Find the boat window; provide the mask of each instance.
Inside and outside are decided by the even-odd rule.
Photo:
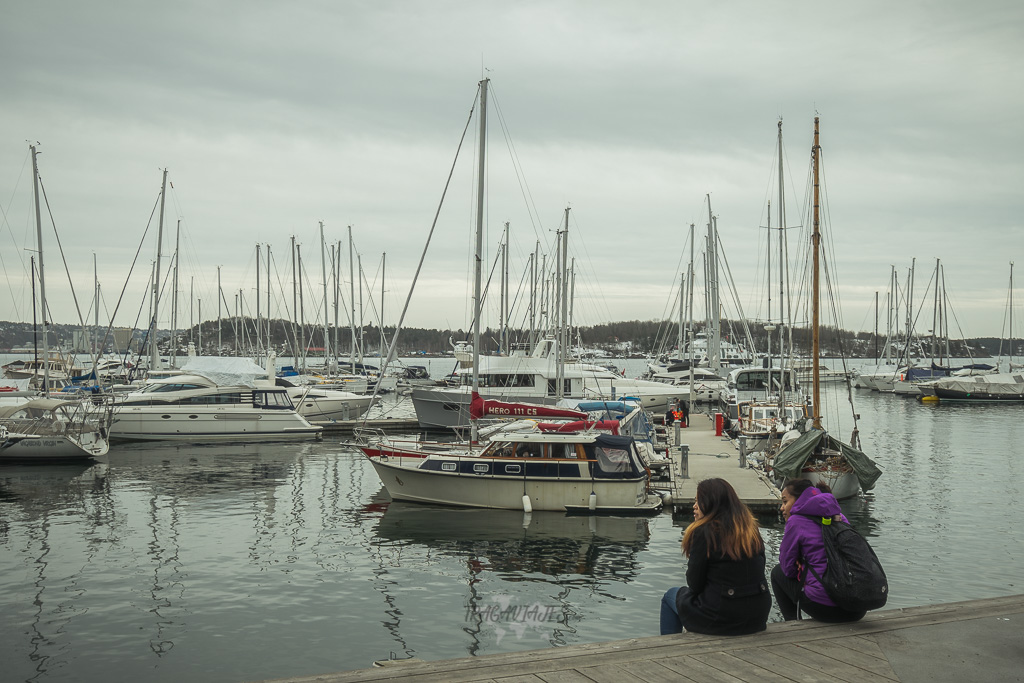
[[[485,473],[489,471],[489,464],[485,463],[474,463],[473,467],[474,473]]]
[[[516,449],[516,455],[520,457],[541,457],[542,453],[541,444],[535,443],[520,443]]]
[[[186,383],[177,383],[173,384],[157,384],[151,385],[144,390],[151,393],[170,392],[174,392],[188,390],[202,389],[207,387],[198,384]]]
[[[554,397],[557,393],[557,384],[555,379],[548,379],[547,384],[547,394]],[[563,379],[563,395],[572,395],[571,386],[571,381],[568,379]]]
[[[578,458],[576,448],[576,444],[564,444],[564,447],[562,457],[574,459]]]
[[[534,387],[534,381],[533,375],[516,373],[496,373],[480,375],[481,386],[502,387]]]
[[[441,467],[442,471],[456,471],[458,465],[454,462],[442,462]]]
[[[278,409],[292,409],[293,405],[286,391],[260,391],[258,392],[253,392],[253,402],[254,406]]]
[[[209,405],[236,404],[241,403],[241,393],[222,393],[220,394],[211,394],[196,396],[185,397],[173,402],[174,404],[181,405]]]
[[[626,449],[603,447],[597,447],[595,450],[601,471],[613,473],[620,473],[631,472],[629,453]]]
[[[511,474],[516,474],[521,472],[521,466],[518,464],[505,464],[505,472]]]

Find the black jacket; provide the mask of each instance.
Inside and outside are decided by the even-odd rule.
[[[755,556],[739,560],[733,560],[721,552],[721,546],[709,555],[709,529],[705,526],[695,530],[692,539],[686,574],[688,588],[678,591],[676,598],[680,620],[687,631],[716,635],[743,635],[765,630],[772,602],[765,574],[765,556],[763,551]]]

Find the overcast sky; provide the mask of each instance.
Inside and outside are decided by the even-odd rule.
[[[1003,335],[1011,260],[1024,264],[1024,87],[1024,5],[1018,2],[699,3],[645,2],[189,2],[7,2],[0,28],[0,194],[4,290],[0,320],[32,320],[27,262],[35,241],[29,141],[40,143],[39,169],[83,316],[91,316],[94,253],[98,264],[104,324],[122,298],[114,324],[135,326],[157,250],[155,207],[163,168],[169,176],[162,265],[166,273],[180,220],[179,328],[190,321],[189,292],[206,320],[216,318],[217,266],[230,315],[238,292],[255,312],[257,243],[272,248],[273,315],[283,317],[292,297],[290,239],[302,245],[305,320],[323,318],[319,221],[329,243],[343,242],[344,297],[349,298],[347,225],[363,264],[365,321],[376,322],[382,253],[386,252],[385,324],[394,324],[406,299],[482,76],[490,79],[485,270],[490,268],[506,220],[511,224],[510,277],[516,290],[538,239],[551,261],[556,231],[570,206],[569,243],[577,268],[575,321],[583,325],[619,320],[671,318],[690,225],[696,223],[699,282],[709,196],[744,313],[755,320],[767,317],[767,201],[777,227],[777,121],[783,121],[787,225],[804,226],[813,118],[819,114],[832,270],[847,329],[874,329],[876,291],[883,309],[893,266],[903,288],[916,258],[915,308],[928,301],[915,326],[919,334],[933,328],[929,280],[940,258],[952,314],[951,337]],[[406,321],[407,326],[468,327],[477,123],[467,134]],[[46,286],[54,321],[78,321],[64,264],[44,207]],[[798,226],[788,231],[791,276],[797,280],[807,233]],[[494,283],[485,322],[493,324],[498,298]],[[164,298],[160,326],[170,327],[169,297]],[[725,295],[729,318],[737,308]]]

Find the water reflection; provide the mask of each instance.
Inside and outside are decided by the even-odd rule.
[[[608,586],[633,581],[640,571],[638,554],[647,548],[650,537],[650,518],[576,515],[548,512],[523,513],[519,511],[456,509],[401,502],[381,503],[372,503],[385,509],[375,527],[382,565],[377,575],[392,621],[385,625],[407,656],[413,654],[402,634],[402,611],[385,578],[405,562],[416,565],[425,561],[444,565],[453,561],[462,567],[464,613],[462,631],[468,635],[467,651],[470,655],[505,638],[544,637],[550,644],[563,644],[592,609],[589,603],[621,600],[621,592]]]
[[[475,556],[480,570],[493,571],[531,580],[561,579],[567,575],[599,579],[629,580],[635,573],[635,554],[645,547],[650,537],[648,518],[566,514],[550,512],[525,513],[507,510],[469,510],[439,507],[396,501],[389,504],[376,526],[376,535],[383,541],[419,544],[458,556]]]

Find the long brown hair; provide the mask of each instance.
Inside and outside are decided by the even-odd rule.
[[[733,488],[726,480],[719,478],[702,480],[698,485],[695,498],[704,517],[688,526],[684,534],[682,545],[684,553],[689,556],[693,535],[698,529],[705,528],[709,542],[709,553],[720,549],[723,554],[734,560],[752,557],[764,551],[764,546],[755,517],[740,499]]]

